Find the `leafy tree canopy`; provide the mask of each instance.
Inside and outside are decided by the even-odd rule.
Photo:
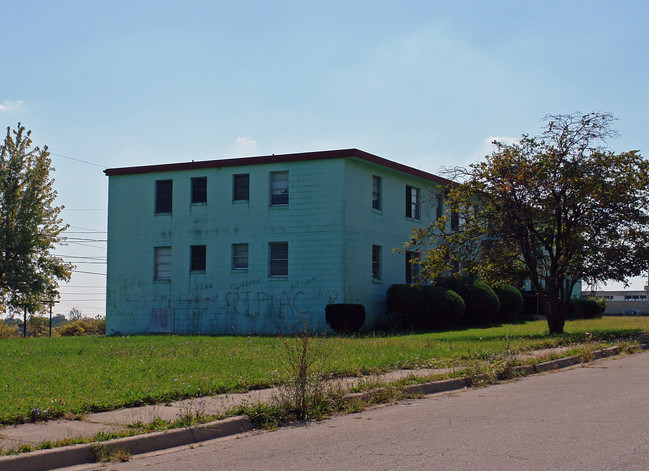
[[[548,115],[543,134],[535,137],[524,134],[519,141],[511,143],[494,141],[495,151],[467,169],[453,169],[452,176],[457,183],[447,196],[450,217],[446,215],[429,227],[416,229],[408,246],[426,254],[422,262],[422,279],[434,280],[442,274],[473,275],[492,283],[507,282],[520,285],[524,279],[541,295],[550,333],[562,332],[571,294],[578,281],[594,284],[607,280],[625,281],[646,271],[649,264],[649,163],[635,150],[617,153],[605,147],[606,141],[616,135],[613,115],[596,112],[588,114]]]
[[[62,232],[67,228],[59,217],[62,207],[54,204],[56,193],[50,173],[53,169],[47,148],[32,147],[31,132],[19,123],[16,130],[8,129],[4,141],[0,146],[0,307],[13,313],[25,308],[34,313],[45,302],[58,298],[58,280],[69,281],[73,266],[51,253],[56,245],[63,242]]]

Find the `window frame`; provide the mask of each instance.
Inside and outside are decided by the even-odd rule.
[[[231,270],[236,272],[247,271],[249,267],[249,243],[233,243],[231,249]],[[241,252],[237,254],[237,249],[242,249],[245,248],[245,256]],[[245,266],[240,262],[245,259]]]
[[[275,207],[289,206],[289,194],[290,196],[289,187],[289,170],[283,171],[269,172],[269,206]],[[286,175],[285,181],[286,181],[285,186],[279,186],[275,184],[281,182],[277,177]]]
[[[382,211],[382,177],[376,175],[372,175],[372,209],[376,211]]]
[[[207,258],[206,245],[190,245],[190,273],[204,273],[206,270],[206,260]]]
[[[289,246],[288,242],[270,242],[268,245],[268,274],[269,278],[287,278],[289,269],[288,265],[289,263]],[[281,257],[283,256],[285,251],[285,257]]]
[[[163,282],[167,282],[171,281],[172,271],[172,251],[171,246],[159,246],[154,248],[154,281]],[[167,266],[168,266],[168,276],[161,276],[161,268]],[[168,261],[161,262],[161,258],[168,257]],[[162,254],[163,249],[168,250],[168,254]]]
[[[191,205],[202,205],[207,204],[207,176],[201,177],[192,177],[190,181],[191,185]],[[199,188],[199,181],[202,184]]]
[[[421,189],[410,185],[406,185],[406,217],[411,219],[420,220],[421,194]],[[412,200],[414,195],[414,201]]]
[[[420,260],[421,256],[420,252],[410,251],[405,251],[406,259],[406,275],[405,280],[406,284],[411,284],[416,283],[420,273],[420,267],[419,263],[412,263],[413,260]]]
[[[250,173],[244,174],[234,174],[232,181],[232,201],[249,201],[250,193]],[[245,199],[240,193],[244,191],[241,185],[244,180],[245,182]]]
[[[381,281],[382,277],[382,246],[373,244],[371,254],[371,265],[372,281]]]
[[[163,180],[155,180],[155,209],[154,207],[155,214],[171,214],[173,210],[173,179],[165,179]],[[162,188],[168,184],[168,188]]]

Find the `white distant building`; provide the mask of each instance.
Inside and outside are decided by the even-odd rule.
[[[649,280],[648,285],[644,287],[644,290],[608,290],[584,291],[582,295],[585,298],[591,296],[597,296],[606,299],[607,306],[604,315],[649,315]]]

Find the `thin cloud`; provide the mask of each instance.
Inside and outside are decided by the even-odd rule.
[[[24,102],[21,100],[11,101],[13,100],[5,100],[4,102],[0,103],[0,112],[11,112],[20,110],[23,108]]]
[[[490,145],[495,141],[503,143],[509,145],[514,144],[518,142],[518,138],[508,137],[495,136],[491,136],[487,138],[485,142]]]

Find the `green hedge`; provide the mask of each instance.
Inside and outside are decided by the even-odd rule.
[[[466,306],[466,310],[464,318],[465,322],[471,324],[497,321],[500,309],[500,303],[498,297],[492,288],[483,281],[477,279],[465,277],[459,278],[446,277],[438,280],[437,285],[454,291],[462,297]]]
[[[573,319],[589,319],[601,317],[606,308],[606,302],[604,298],[591,297],[586,299],[581,299],[571,300],[569,310],[567,317]]]
[[[456,293],[448,289],[435,286],[416,287],[403,284],[395,284],[388,289],[386,303],[391,323],[396,328],[419,329],[434,329],[447,327],[458,324],[464,318],[465,304],[461,297]]]
[[[503,321],[511,321],[516,319],[523,309],[524,301],[522,294],[517,288],[509,284],[503,284],[493,287],[493,289],[497,296],[500,303],[499,319]]]

